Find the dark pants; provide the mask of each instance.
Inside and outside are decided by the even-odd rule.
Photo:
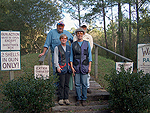
[[[67,73],[63,75],[58,74],[59,78],[59,90],[58,88],[59,96],[59,100],[64,99],[68,99],[69,93],[69,85],[70,75],[71,74]]]

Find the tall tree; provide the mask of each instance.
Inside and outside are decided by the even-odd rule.
[[[79,24],[78,26],[80,26],[81,23],[85,21],[84,19],[85,11],[89,10],[88,9],[87,1],[86,3],[85,1],[87,0],[60,0],[62,3],[64,11],[70,14],[71,18],[75,20],[78,20]]]
[[[0,27],[1,30],[17,30],[21,31],[21,48],[25,48],[26,52],[31,52],[33,49],[38,37],[44,32],[50,29],[51,29],[51,27],[55,22],[61,18],[61,8],[58,3],[54,0],[45,0],[47,1],[39,0],[8,0],[4,2],[3,3],[3,4],[6,8],[7,9],[2,11],[5,12],[1,15],[3,15],[0,19],[1,20]]]

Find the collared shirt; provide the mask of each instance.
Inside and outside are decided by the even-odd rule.
[[[62,44],[61,43],[59,37],[60,39],[60,35],[65,34],[68,38],[68,42],[67,40],[66,45],[69,45],[69,41],[68,43],[69,40],[72,44],[73,38],[73,37],[71,33],[65,30],[63,30],[63,33],[58,33],[57,29],[55,29],[51,30],[48,34],[44,45],[44,47],[49,48],[49,45],[52,53],[54,52],[54,48],[58,45]]]

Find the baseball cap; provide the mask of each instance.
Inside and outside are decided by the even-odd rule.
[[[75,33],[80,32],[86,33],[85,32],[83,28],[79,28],[77,29],[76,29]]]
[[[56,24],[59,25],[66,25],[62,22],[64,21],[60,21]]]

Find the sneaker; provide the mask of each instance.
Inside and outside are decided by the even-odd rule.
[[[66,105],[70,105],[69,99],[65,99],[64,101]]]
[[[78,100],[75,104],[76,106],[80,106],[80,100]]]
[[[91,94],[92,92],[89,87],[87,90],[87,93]]]
[[[82,106],[86,106],[86,100],[82,100]]]
[[[59,99],[59,103],[58,101],[59,105],[63,105],[64,103],[62,102],[64,102],[62,98],[60,101]]]

